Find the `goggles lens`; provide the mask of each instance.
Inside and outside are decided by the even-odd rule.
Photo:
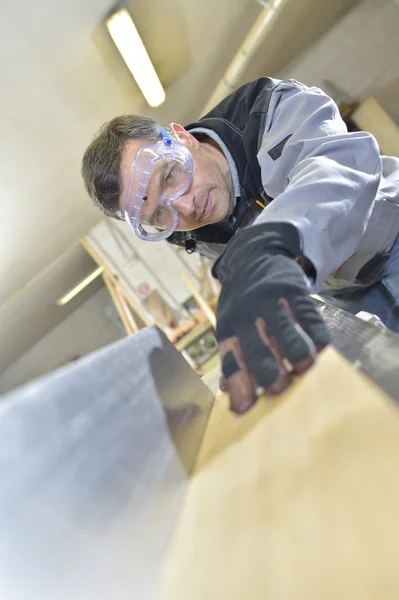
[[[140,207],[138,220],[140,225],[145,229],[149,231],[147,227],[160,229],[164,231],[169,230],[173,225],[173,209],[171,205],[174,199],[178,198],[188,187],[191,179],[184,164],[176,160],[170,159],[160,159],[155,163],[148,180]]]
[[[165,137],[162,141],[139,148],[133,161],[128,188],[124,204],[123,217],[131,226],[138,237],[151,241],[158,241],[171,235],[177,226],[179,216],[172,204],[174,200],[185,193],[191,184],[193,169],[193,161],[191,153],[187,147],[169,137]]]

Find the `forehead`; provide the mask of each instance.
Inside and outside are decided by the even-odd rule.
[[[122,176],[126,171],[129,172],[133,161],[135,156],[138,149],[145,145],[147,145],[156,142],[151,142],[147,140],[137,139],[139,140],[130,140],[126,142],[122,151],[121,158],[121,168]]]
[[[146,144],[151,143],[147,140],[137,139],[139,140],[130,140],[126,142],[122,151],[121,158],[120,172],[121,176],[120,183],[120,188],[119,203],[121,204],[125,195],[127,188],[129,177],[131,167],[136,153],[139,148]]]

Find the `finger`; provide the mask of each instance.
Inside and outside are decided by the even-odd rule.
[[[292,366],[295,373],[303,373],[314,363],[317,353],[315,345],[309,336],[298,323],[295,318],[286,299],[280,299],[278,302],[280,308],[277,309],[275,316],[271,324],[270,329],[274,336],[282,354],[289,362]]]
[[[242,370],[237,372],[226,380],[226,392],[228,393],[230,400],[230,410],[238,414],[242,414],[249,410],[255,403],[257,399],[256,392],[254,388],[252,376],[248,370]]]
[[[330,343],[330,333],[322,317],[317,312],[315,305],[309,297],[304,296],[299,298],[298,298],[292,303],[290,303],[290,308],[296,320],[307,334],[312,340],[316,347],[317,351],[321,350]]]
[[[226,392],[227,391],[226,384],[226,379],[223,374],[220,377],[219,383],[219,387],[222,392]]]
[[[239,341],[237,337],[232,337],[219,343],[219,347],[222,363],[222,374],[224,391],[228,393],[230,397],[230,409],[234,412],[241,414],[250,408],[256,401],[256,393],[253,379],[246,362]]]
[[[251,325],[238,331],[238,335],[246,362],[258,385],[263,387],[270,393],[279,393],[285,389],[290,383],[290,377],[278,356],[274,353],[272,345],[265,329],[263,320],[257,320],[256,326]]]
[[[280,376],[272,385],[265,389],[266,392],[270,394],[278,394],[288,387],[292,379],[285,362],[285,358],[275,338],[269,334],[264,318],[258,318],[255,323],[258,334],[261,340],[270,350],[273,355],[280,372]]]

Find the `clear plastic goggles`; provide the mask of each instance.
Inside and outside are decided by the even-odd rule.
[[[193,160],[190,150],[183,144],[173,139],[162,126],[160,128],[163,139],[158,142],[142,146],[137,151],[131,169],[128,186],[122,209],[122,218],[129,223],[136,235],[143,240],[152,241],[158,241],[163,240],[170,236],[176,228],[180,216],[171,203],[185,193],[191,184],[193,172]]]

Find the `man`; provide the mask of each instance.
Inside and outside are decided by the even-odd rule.
[[[140,238],[150,241],[165,239],[216,260],[212,273],[222,284],[217,313],[217,337],[220,346],[225,387],[230,394],[232,410],[243,413],[256,401],[256,389],[259,385],[272,393],[279,393],[289,385],[292,371],[302,373],[314,362],[316,355],[329,341],[328,332],[307,294],[325,287],[344,288],[336,301],[344,302],[356,312],[362,310],[377,313],[390,328],[399,331],[399,252],[399,159],[381,156],[375,139],[367,132],[348,132],[335,103],[319,89],[307,87],[298,82],[262,78],[240,87],[202,119],[185,127],[172,123],[168,132],[151,119],[133,116],[118,117],[104,126],[83,157],[82,174],[89,194],[97,206],[108,216],[125,219]]]

